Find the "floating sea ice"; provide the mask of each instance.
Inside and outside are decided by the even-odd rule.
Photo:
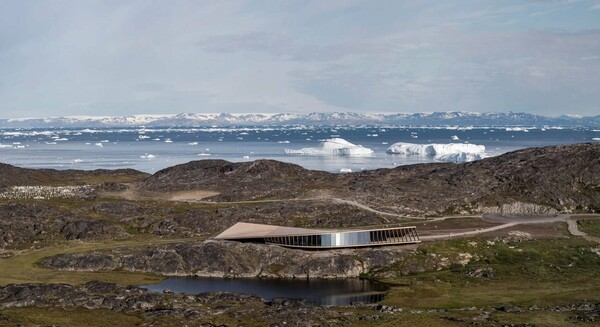
[[[103,147],[103,144],[101,143],[95,143],[95,146],[102,147]]]
[[[451,139],[456,141],[459,140],[460,140],[458,136],[457,135],[453,135],[452,137],[451,135]]]
[[[507,131],[514,131],[529,132],[529,130],[525,128],[521,127],[508,127],[504,129]]]
[[[45,144],[50,145],[55,145],[58,143],[56,142],[45,142]]]
[[[592,140],[596,141],[600,141],[600,138],[592,138]]]
[[[460,162],[471,161],[481,159],[485,156],[485,146],[481,145],[453,143],[449,144],[419,144],[399,142],[389,146],[386,152],[390,154],[419,155],[436,157],[434,158],[439,161]]]
[[[149,139],[150,137],[151,136],[144,135],[140,135],[139,134],[138,139]]]
[[[81,163],[84,161],[81,159],[75,159],[71,162],[75,164],[76,163]]]
[[[167,138],[167,140],[166,138],[164,142],[167,143],[172,143],[173,141],[169,138]]]
[[[244,154],[243,159],[250,159],[250,156],[246,155],[245,156]]]
[[[193,145],[191,146],[198,145],[198,142],[192,142],[188,143],[188,145]]]
[[[283,141],[278,141],[278,143],[283,144],[288,144],[291,142],[286,140],[285,140]]]
[[[349,168],[341,168],[340,171],[340,173],[350,173],[353,171]]]
[[[360,145],[356,145],[341,138],[333,138],[322,141],[320,148],[304,148],[296,150],[292,149],[285,149],[286,154],[321,156],[333,155],[348,156],[371,156],[374,152],[372,149],[366,148]]]
[[[144,153],[146,154],[139,157],[142,159],[152,159],[156,157],[155,155],[147,153]]]
[[[211,154],[209,153],[203,153],[205,152],[197,154],[199,156],[211,156]]]
[[[13,148],[13,146],[11,145],[0,144],[0,148]]]

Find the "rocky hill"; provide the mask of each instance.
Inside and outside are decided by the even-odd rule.
[[[131,169],[107,170],[102,169],[90,171],[72,170],[36,169],[31,169],[16,167],[8,164],[0,163],[0,189],[11,186],[68,185],[117,182],[134,181],[144,178],[147,174]]]
[[[524,213],[536,213],[558,211],[600,212],[600,143],[589,143],[525,149],[465,164],[441,163],[411,165],[394,168],[345,174],[335,174],[304,169],[296,165],[267,160],[239,163],[232,163],[221,160],[197,161],[165,169],[146,179],[141,183],[141,187],[150,190],[212,190],[220,193],[207,200],[220,201],[236,201],[279,198],[334,197],[353,200],[390,211],[407,214],[432,214],[472,213],[491,211],[510,211]]]
[[[170,191],[195,190],[199,189],[216,191],[222,193],[212,200],[228,201],[249,200],[282,197],[286,198],[293,197],[304,192],[306,187],[325,187],[325,183],[333,180],[336,176],[324,172],[307,170],[297,165],[271,160],[259,160],[251,162],[232,163],[224,160],[201,160],[175,166],[160,171],[144,180],[141,184],[142,188],[152,191]]]

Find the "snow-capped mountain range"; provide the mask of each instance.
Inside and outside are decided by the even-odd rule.
[[[557,126],[572,127],[576,126],[593,127],[600,126],[600,116],[584,117],[572,116],[548,117],[534,114],[509,112],[501,113],[482,113],[454,111],[452,112],[415,113],[399,113],[391,114],[342,112],[298,114],[292,113],[266,114],[237,114],[223,113],[219,114],[189,113],[157,115],[136,115],[112,117],[108,116],[76,116],[41,118],[0,119],[0,128],[92,127],[124,127],[135,126],[156,127],[175,126],[198,127],[215,126],[221,127],[230,126],[307,125],[389,125],[412,126]]]

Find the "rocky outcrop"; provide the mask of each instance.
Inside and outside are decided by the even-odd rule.
[[[201,160],[166,168],[145,179],[141,184],[141,188],[153,191],[175,191],[201,189],[208,189],[222,193],[209,198],[215,201],[232,201],[271,198],[289,198],[301,193],[305,186],[314,187],[319,184],[330,180],[331,174],[324,172],[307,170],[297,165],[271,160],[258,160],[251,162],[232,163],[224,160]]]
[[[386,220],[374,213],[366,211],[344,203],[331,203],[325,200],[278,202],[269,202],[241,205],[191,205],[186,203],[127,201],[106,199],[90,202],[83,200],[70,200],[71,206],[66,206],[48,201],[28,201],[0,203],[0,248],[19,248],[30,245],[34,242],[41,246],[54,240],[95,240],[124,238],[136,233],[169,237],[187,237],[215,235],[240,221],[302,227],[342,227],[381,224]]]
[[[126,169],[110,170],[100,169],[91,171],[75,170],[34,169],[22,168],[2,163],[0,163],[0,190],[7,187],[14,186],[38,186],[43,185],[47,186],[68,185],[97,184],[89,181],[115,182],[134,181],[141,180],[149,175],[132,169]]]
[[[482,212],[487,213],[495,213],[503,215],[507,215],[536,216],[554,215],[560,213],[556,209],[551,207],[537,204],[517,202],[512,202],[514,203],[505,204],[495,207],[485,207],[481,209]]]
[[[357,314],[343,314],[335,309],[316,306],[304,301],[283,299],[275,299],[269,303],[256,296],[231,293],[206,293],[195,295],[190,295],[167,293],[153,293],[138,287],[124,287],[111,283],[93,281],[77,286],[62,284],[25,284],[0,287],[0,309],[31,307],[104,309],[139,315],[150,325],[166,325],[173,326],[189,324],[191,318],[197,326],[214,326],[211,322],[220,321],[223,317],[237,321],[246,321],[255,325],[300,325],[304,326],[323,325],[358,319]]]
[[[165,169],[144,180],[140,187],[152,190],[192,189],[213,190],[220,194],[208,199],[216,201],[235,201],[279,197],[310,197],[316,195],[352,199],[364,204],[384,210],[405,214],[426,214],[430,215],[480,213],[482,208],[509,206],[511,213],[527,213],[518,210],[531,211],[531,207],[518,205],[524,203],[546,207],[559,211],[600,212],[600,143],[590,143],[525,149],[464,164],[440,163],[411,165],[394,168],[343,174],[310,171],[295,165],[266,160],[240,163],[231,163],[220,160],[198,161]]]
[[[245,277],[292,278],[339,278],[356,277],[391,265],[400,260],[411,251],[403,247],[354,250],[318,251],[305,251],[259,244],[209,240],[204,242],[157,246],[141,249],[119,249],[104,253],[98,252],[75,254],[63,254],[44,259],[40,264],[49,268],[67,270],[121,270],[145,272],[174,276]]]

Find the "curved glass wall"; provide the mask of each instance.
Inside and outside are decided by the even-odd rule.
[[[318,248],[352,247],[411,243],[420,242],[416,229],[416,227],[401,227],[387,229],[352,231],[325,233],[310,235],[299,235],[275,237],[268,237],[264,238],[265,243],[276,244],[289,247]]]

